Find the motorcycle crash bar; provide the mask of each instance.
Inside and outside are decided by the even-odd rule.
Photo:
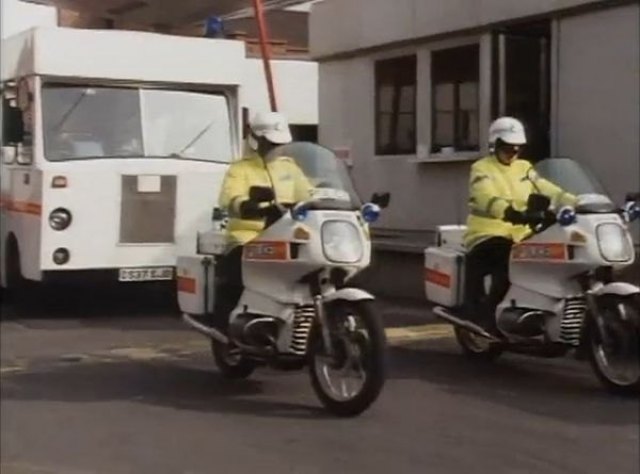
[[[183,312],[182,318],[189,326],[198,332],[202,334],[223,344],[228,344],[229,342],[228,338],[220,332],[214,329],[204,325],[194,319],[189,315]]]
[[[455,326],[460,327],[473,333],[477,335],[485,338],[490,340],[494,342],[499,342],[499,339],[490,334],[485,330],[481,327],[471,322],[457,317],[453,315],[443,307],[435,307],[433,310],[434,314],[452,324]]]

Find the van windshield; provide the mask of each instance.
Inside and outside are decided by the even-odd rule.
[[[44,86],[42,100],[45,155],[49,161],[58,161],[103,158],[171,158],[199,160],[218,162],[230,162],[233,152],[231,138],[232,134],[228,103],[224,95],[198,92],[156,89],[113,87],[57,86]]]

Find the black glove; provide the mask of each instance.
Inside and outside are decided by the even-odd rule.
[[[254,220],[266,218],[268,223],[272,223],[278,220],[283,214],[283,209],[276,204],[260,207],[258,203],[251,200],[246,200],[239,205],[240,217],[244,219]]]
[[[511,205],[505,210],[503,220],[507,222],[511,223],[515,225],[524,225],[530,222],[525,213],[515,210]]]
[[[266,202],[273,201],[275,198],[274,190],[270,187],[256,186],[252,186],[249,190],[249,200],[256,202]]]
[[[254,200],[249,199],[242,202],[239,206],[240,217],[243,219],[248,219],[250,220],[259,219],[263,217],[260,209],[257,202],[252,201]]]

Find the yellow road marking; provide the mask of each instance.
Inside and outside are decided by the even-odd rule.
[[[446,324],[427,324],[429,325],[411,326],[407,327],[389,328],[385,330],[389,344],[392,345],[401,345],[404,343],[438,339],[449,338],[453,336],[453,330],[451,326]]]
[[[137,361],[146,361],[174,359],[179,357],[192,355],[209,348],[209,342],[205,337],[186,341],[180,344],[167,344],[124,347],[86,354],[78,354],[75,363],[116,362],[123,359]],[[385,329],[389,346],[397,346],[422,341],[449,338],[453,336],[453,328],[446,324],[429,324],[425,325],[390,328]],[[27,361],[12,360],[9,365],[1,366],[0,371],[1,376],[24,371],[28,369]],[[61,364],[70,363],[61,356],[57,362]]]

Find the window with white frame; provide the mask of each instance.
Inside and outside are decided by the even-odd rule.
[[[376,61],[375,66],[375,104],[376,155],[413,154],[416,149],[416,99],[417,59],[414,55]]]
[[[432,100],[431,120],[432,128],[432,153],[442,152],[446,148],[452,148],[456,151],[477,151],[479,147],[479,60],[480,48],[478,44],[433,51],[431,58]]]

